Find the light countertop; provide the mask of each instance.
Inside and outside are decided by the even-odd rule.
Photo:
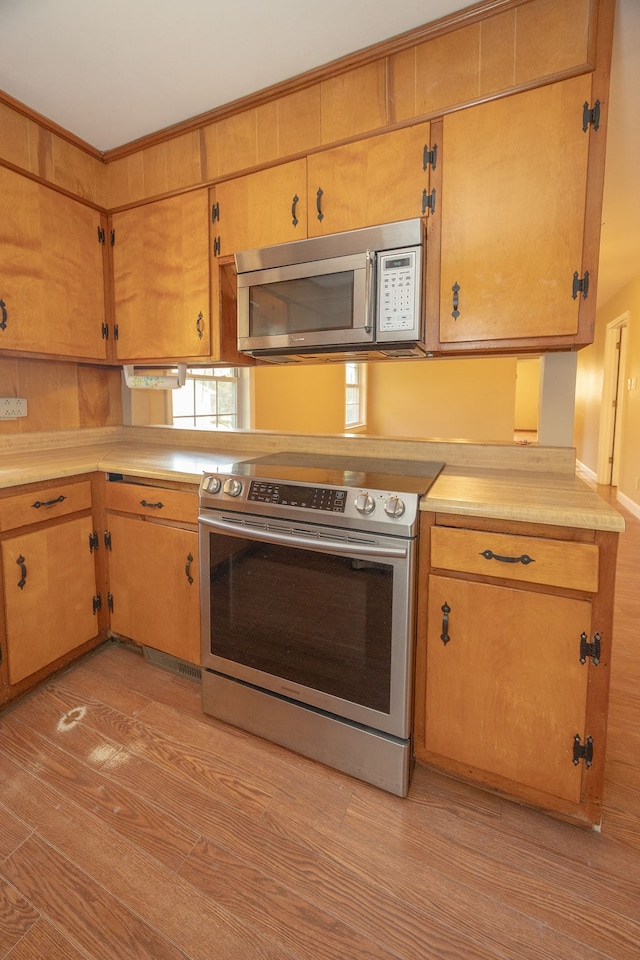
[[[422,501],[421,509],[462,515],[613,531],[624,531],[624,520],[616,510],[573,472],[534,471],[448,463]],[[120,473],[136,477],[198,484],[204,471],[218,470],[222,473],[230,463],[260,455],[266,451],[259,442],[252,451],[245,443],[243,449],[221,437],[221,447],[213,451],[205,448],[141,442],[138,438],[128,439],[126,434],[105,438],[103,442],[63,446],[52,443],[29,449],[18,447],[0,452],[0,489],[98,471]],[[281,449],[287,449],[286,438],[281,444]],[[447,461],[446,448],[441,459]]]

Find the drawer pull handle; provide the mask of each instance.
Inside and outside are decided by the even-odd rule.
[[[21,567],[21,578],[17,585],[22,591],[26,583],[27,573],[25,562],[25,558],[22,554],[17,558],[16,563]]]
[[[316,200],[317,218],[320,222],[324,219],[324,214],[322,211],[322,200],[323,192],[322,188],[318,188],[316,196]]]
[[[442,632],[440,638],[445,646],[451,639],[448,633],[449,621],[449,614],[451,609],[446,601],[441,608],[443,614],[442,625]]]
[[[7,314],[6,305],[4,301],[0,299],[0,329],[4,331],[7,326]]]
[[[524,566],[536,561],[534,559],[525,554],[524,554],[519,557],[508,557],[494,554],[489,548],[479,554],[488,560],[494,559],[500,562],[509,563],[522,563]]]
[[[299,197],[296,193],[292,199],[291,211],[292,223],[293,227],[297,227],[299,221],[297,217],[297,205],[299,201]]]
[[[46,501],[35,501],[32,505],[32,507],[38,509],[42,507],[50,507],[58,503],[62,503],[66,499],[65,495],[61,495],[56,498]]]
[[[189,552],[187,559],[186,567],[185,568],[185,572],[189,585],[192,585],[194,581],[193,577],[191,575],[191,564],[193,561],[193,555]]]
[[[159,501],[157,502],[150,502],[144,499],[140,501],[140,502],[143,507],[150,508],[155,508],[160,509],[164,507],[163,503]]]

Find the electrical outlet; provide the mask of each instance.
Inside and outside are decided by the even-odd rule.
[[[27,416],[27,400],[24,398],[6,397],[0,399],[0,420],[15,419]]]

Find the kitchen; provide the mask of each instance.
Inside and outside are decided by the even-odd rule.
[[[105,426],[114,428],[111,440],[115,439],[121,423],[118,410],[119,396],[119,371],[116,385],[110,371],[107,367],[92,366],[88,368],[80,364],[73,371],[74,363],[65,363],[48,360],[29,360],[24,357],[25,361],[21,368],[26,367],[33,383],[36,397],[38,387],[55,379],[60,385],[60,395],[65,397],[64,415],[69,419],[58,425],[68,427],[81,426],[80,422],[74,424],[73,417],[81,418],[81,424],[98,432],[92,436],[97,440],[101,429]],[[106,461],[102,456],[95,461],[110,467],[115,474],[124,463],[109,449]],[[523,456],[528,459],[519,461],[528,464],[534,463],[538,455],[535,451],[517,449],[511,456]],[[400,456],[400,451],[405,452],[408,448],[399,441],[388,444],[386,456]],[[143,429],[134,428],[133,432],[127,434],[132,446],[138,448],[144,434]],[[335,442],[329,441],[315,443],[314,446],[335,453],[340,447]],[[57,445],[47,451],[47,460],[64,459],[61,448]],[[255,437],[239,438],[240,449],[243,443],[245,451],[251,451],[251,442],[255,443]],[[428,459],[420,449],[418,444],[411,444],[410,449],[413,456],[417,455],[419,459]],[[180,470],[172,475],[178,478],[177,483],[186,482],[185,476],[192,477],[193,473],[187,470],[181,473]],[[358,451],[366,449],[367,453],[376,449],[374,444],[371,448],[355,447]],[[42,429],[54,429],[55,423],[43,425]],[[14,432],[13,450],[18,451]],[[448,450],[447,460],[451,462],[452,452]],[[305,442],[303,437],[299,442],[304,450]],[[145,476],[143,464],[139,476]],[[458,456],[464,456],[466,450],[461,450]],[[99,611],[98,616],[103,617],[107,614]],[[18,459],[28,454],[20,452]],[[349,450],[351,455],[354,450],[353,445]],[[129,462],[129,470],[123,471],[128,473],[132,470]],[[151,356],[139,359],[155,359]],[[147,448],[143,452],[150,456]],[[562,955],[562,948],[556,954]],[[310,449],[307,441],[306,450]],[[34,480],[39,479],[31,474]],[[87,450],[87,458],[91,457]],[[480,952],[477,948],[476,955]],[[564,948],[566,954],[566,944]]]

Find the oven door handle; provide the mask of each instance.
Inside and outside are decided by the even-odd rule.
[[[208,516],[200,518],[200,523],[208,527],[212,527],[224,533],[241,535],[255,540],[303,548],[307,547],[320,552],[330,553],[343,556],[366,556],[376,558],[407,558],[410,544],[399,546],[392,546],[381,544],[373,545],[366,543],[347,542],[325,538],[319,539],[298,534],[290,534],[236,524]]]

